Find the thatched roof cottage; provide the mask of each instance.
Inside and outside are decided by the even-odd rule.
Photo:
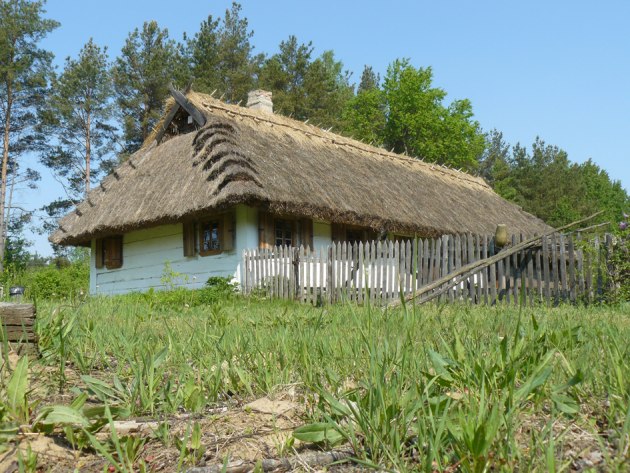
[[[57,244],[92,247],[91,293],[118,293],[162,287],[165,262],[169,262],[173,271],[187,275],[188,285],[200,286],[211,276],[236,274],[243,249],[288,244],[320,247],[335,241],[404,236],[432,236],[462,232],[492,234],[498,223],[506,223],[512,232],[529,235],[549,230],[545,223],[497,195],[481,178],[376,148],[273,113],[270,92],[252,91],[247,108],[226,104],[207,95],[191,92],[185,95],[173,90],[161,122],[142,148],[102,181],[76,209],[61,219],[51,241]]]

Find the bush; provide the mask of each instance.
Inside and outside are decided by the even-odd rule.
[[[34,299],[73,299],[78,296],[82,296],[88,294],[89,290],[89,265],[84,262],[76,262],[65,266],[51,265],[45,268],[34,271],[30,283],[26,280],[24,285],[27,290],[27,294]]]

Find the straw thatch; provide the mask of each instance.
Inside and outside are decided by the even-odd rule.
[[[428,236],[458,232],[493,233],[498,223],[506,223],[512,232],[532,235],[549,229],[543,222],[500,197],[480,178],[415,159],[394,154],[285,117],[226,104],[202,94],[189,92],[186,99],[205,117],[205,124],[194,132],[172,136],[162,134],[172,123],[160,123],[144,148],[133,155],[89,194],[88,198],[59,222],[59,230],[50,237],[53,243],[68,245],[86,244],[93,238],[164,224],[188,220],[238,204],[253,205],[278,214],[301,216],[326,221],[358,225],[376,230]],[[165,114],[170,119],[177,115],[171,107],[179,107],[171,98]]]

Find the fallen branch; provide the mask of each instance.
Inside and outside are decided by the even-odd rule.
[[[188,470],[187,473],[246,473],[252,471],[258,466],[264,471],[272,471],[276,470],[289,471],[306,466],[313,468],[317,468],[329,465],[336,462],[346,461],[352,457],[354,453],[352,449],[342,449],[326,452],[315,452],[299,454],[289,458],[277,459],[265,459],[257,462],[253,461],[242,461],[230,462],[226,464],[219,464],[203,467],[195,467]]]
[[[500,252],[488,258],[470,263],[442,277],[431,283],[420,288],[403,299],[406,302],[420,298],[417,302],[422,304],[431,300],[440,295],[469,278],[482,269],[502,260],[508,256],[528,248],[534,246],[546,236],[557,233],[590,220],[601,214],[604,211],[600,211],[586,218],[576,221],[553,230],[540,236],[536,236],[522,242]],[[402,304],[401,300],[395,300],[388,306],[393,307],[397,307]]]

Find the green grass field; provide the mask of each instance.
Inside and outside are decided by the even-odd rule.
[[[231,297],[206,307],[192,300],[179,306],[155,295],[89,299],[79,305],[39,302],[38,325],[42,358],[29,363],[30,378],[21,393],[18,379],[24,360],[12,372],[3,368],[1,418],[6,445],[18,444],[24,431],[39,432],[58,437],[84,455],[92,455],[94,469],[163,471],[182,470],[200,462],[220,465],[230,453],[217,447],[210,455],[208,445],[212,437],[202,420],[222,406],[238,411],[249,400],[290,396],[300,406],[289,431],[277,444],[272,456],[293,455],[301,449],[330,450],[344,445],[352,449],[355,464],[393,470],[451,471],[630,471],[630,311],[628,307],[490,308],[427,305],[390,311],[346,305],[318,308],[289,303]],[[163,422],[150,435],[98,437],[97,432],[117,418],[157,419]],[[150,446],[172,449],[174,460],[157,467],[146,455]],[[181,418],[179,435],[168,436],[169,420]],[[21,466],[38,464],[34,453],[20,455]]]

